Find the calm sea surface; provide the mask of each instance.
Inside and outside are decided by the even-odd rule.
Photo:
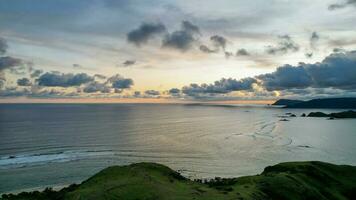
[[[327,120],[323,118],[308,118],[298,117],[302,114],[314,111],[337,112],[342,110],[300,109],[286,109],[256,106],[240,106],[230,107],[195,105],[135,104],[0,104],[0,193],[22,190],[38,189],[48,186],[54,187],[66,185],[75,182],[79,183],[105,167],[112,165],[121,165],[136,162],[159,162],[179,171],[189,178],[233,177],[260,173],[265,166],[287,161],[317,160],[343,164],[356,165],[356,119],[334,120]],[[287,112],[292,112],[298,116],[284,121],[280,121]]]

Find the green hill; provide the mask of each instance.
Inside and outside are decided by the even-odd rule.
[[[116,166],[107,168],[85,181],[79,185],[73,185],[58,192],[48,189],[42,192],[21,193],[17,195],[3,195],[1,199],[23,199],[30,200],[35,199],[42,200],[52,199],[59,200],[63,199],[74,200],[108,200],[113,199],[136,200],[156,200],[165,199],[169,200],[180,199],[202,199],[206,200],[233,199],[252,199],[257,200],[280,199],[354,199],[356,196],[356,166],[336,165],[320,162],[312,161],[314,162],[295,162],[283,163],[268,167],[259,175],[225,179],[221,178],[216,178],[205,183],[200,180],[192,181],[183,177],[178,173],[163,165],[152,163],[141,163],[124,166]]]

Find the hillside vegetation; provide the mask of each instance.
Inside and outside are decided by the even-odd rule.
[[[336,165],[320,162],[313,161],[311,162],[293,162],[283,163],[268,167],[259,175],[225,179],[221,178],[216,178],[207,182],[199,180],[193,181],[185,178],[178,173],[163,165],[152,163],[139,163],[126,166],[114,166],[105,169],[90,178],[79,185],[73,185],[58,191],[53,191],[49,189],[42,192],[21,193],[17,195],[3,195],[2,199],[11,200],[9,199],[44,200],[52,199],[59,200],[77,200],[81,199],[90,200],[107,200],[114,199],[137,200],[150,200],[199,199],[209,200],[248,199],[260,200],[277,199],[277,200],[288,199],[294,200],[305,199],[315,200],[338,199],[342,200],[349,199],[355,199],[356,195],[356,166]]]

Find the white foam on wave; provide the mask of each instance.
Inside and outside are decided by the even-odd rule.
[[[32,165],[43,164],[51,162],[66,162],[76,160],[78,160],[91,157],[103,156],[107,156],[114,155],[114,152],[113,152],[109,150],[104,150],[102,151],[67,151],[55,153],[41,154],[20,155],[10,156],[6,156],[0,157],[0,168],[5,168],[22,167],[28,165]]]

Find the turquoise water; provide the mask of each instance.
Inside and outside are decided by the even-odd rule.
[[[327,120],[323,118],[288,118],[289,121],[280,121],[287,111],[299,115],[314,111],[337,112],[342,110],[300,109],[286,109],[258,106],[237,106],[229,107],[205,105],[159,104],[0,104],[0,193],[14,191],[39,189],[47,186],[58,187],[75,182],[79,183],[105,167],[112,165],[121,165],[136,162],[159,162],[179,171],[184,175],[191,178],[205,178],[217,176],[233,177],[260,173],[265,166],[287,161],[306,160],[318,160],[342,164],[356,165],[356,119],[334,120]]]

